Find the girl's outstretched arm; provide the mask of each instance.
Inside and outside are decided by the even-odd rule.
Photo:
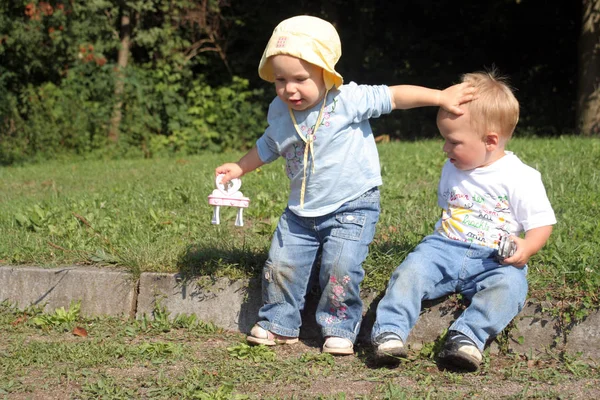
[[[465,112],[459,108],[459,106],[476,98],[475,94],[476,90],[471,84],[467,82],[451,86],[444,90],[432,89],[420,86],[406,85],[399,85],[390,87],[393,109],[407,109],[426,106],[438,106],[454,114],[461,115]]]

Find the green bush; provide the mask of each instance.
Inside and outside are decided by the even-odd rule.
[[[0,96],[0,165],[8,165],[26,160],[25,156],[27,145],[26,141],[21,130],[22,124],[17,108],[17,98],[6,91],[2,84],[2,79],[0,76],[0,92],[5,93],[5,96]]]
[[[210,86],[202,79],[195,80],[190,91],[186,94],[185,113],[178,115],[178,120],[171,119],[169,126],[173,130],[163,135],[156,135],[151,137],[151,148],[153,153],[161,153],[168,152],[172,153],[195,154],[205,150],[215,151],[247,149],[251,147],[264,130],[266,119],[262,105],[257,102],[262,92],[249,89],[248,81],[234,76],[229,85],[214,88]]]
[[[37,87],[31,85],[24,89],[20,99],[10,95],[0,100],[0,115],[2,123],[0,134],[0,163],[4,165],[37,158],[47,159],[62,154],[105,154],[111,151],[120,155],[194,154],[207,150],[248,149],[263,132],[266,119],[260,99],[261,91],[248,89],[248,81],[234,77],[229,85],[213,88],[201,77],[193,81],[187,91],[183,89],[190,78],[167,75],[163,85],[155,77],[138,68],[130,68],[127,75],[119,142],[114,148],[107,148],[107,134],[114,105],[114,77],[109,66],[83,64],[70,71],[60,85],[48,82]]]
[[[71,1],[35,1],[3,2],[0,6],[0,92],[6,95],[0,96],[0,166],[26,161],[49,159],[64,155],[81,154],[94,157],[150,157],[156,154],[195,154],[203,150],[244,149],[249,148],[262,132],[265,121],[259,90],[251,90],[247,81],[236,77],[215,78],[214,74],[223,75],[222,60],[210,62],[213,52],[199,52],[190,58],[188,49],[203,36],[203,28],[189,13],[196,6],[184,0],[167,3],[159,1],[146,2],[139,0],[126,3],[102,0],[91,2],[81,0]],[[130,55],[123,74],[124,86],[122,95],[117,96],[117,55],[120,45],[120,15],[137,15],[132,19]],[[116,104],[122,104],[118,143],[109,143],[108,136]],[[209,12],[217,16],[219,9],[213,5]]]
[[[28,151],[31,155],[43,154],[48,157],[61,153],[85,154],[104,146],[106,142],[107,125],[112,109],[112,81],[110,72],[105,68],[100,68],[90,71],[88,65],[83,65],[70,71],[67,78],[58,86],[50,82],[37,87],[28,86],[22,96],[23,131],[27,139]]]
[[[249,89],[248,81],[234,76],[230,83],[212,88],[203,76],[194,77],[185,75],[181,72],[172,70],[170,66],[163,66],[162,71],[149,72],[138,68],[132,68],[128,71],[119,146],[141,150],[147,156],[174,154],[197,154],[205,150],[213,151],[249,149],[264,130],[266,123],[266,117],[261,99],[262,91]]]

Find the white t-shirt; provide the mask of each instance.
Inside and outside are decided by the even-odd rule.
[[[556,220],[554,212],[549,201],[539,172],[523,163],[516,155],[507,151],[505,156],[488,166],[467,171],[461,171],[448,161],[444,165],[438,188],[438,205],[443,209],[442,216],[435,227],[438,232],[451,239],[474,243],[490,247],[496,248],[501,237],[512,234],[518,235],[531,229],[555,224]]]

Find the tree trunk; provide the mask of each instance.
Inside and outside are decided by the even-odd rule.
[[[127,67],[129,54],[131,29],[130,26],[130,16],[124,14],[121,18],[121,45],[118,54],[118,63],[117,67],[114,93],[116,101],[110,123],[110,129],[108,135],[109,142],[116,144],[119,140],[119,130],[122,117],[122,99],[124,88],[124,69]]]
[[[577,121],[579,130],[583,135],[590,136],[600,136],[600,0],[582,0],[582,29],[579,41],[578,101],[577,106]]]

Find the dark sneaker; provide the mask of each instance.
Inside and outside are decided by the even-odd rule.
[[[407,353],[406,348],[401,338],[397,334],[389,332],[384,332],[375,338],[373,342],[375,349],[375,357],[378,362],[397,362],[399,357],[405,357]]]
[[[482,355],[475,343],[468,337],[460,332],[452,330],[448,332],[444,346],[438,357],[440,362],[443,364],[452,366],[473,372],[477,370],[482,360]]]

